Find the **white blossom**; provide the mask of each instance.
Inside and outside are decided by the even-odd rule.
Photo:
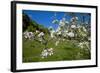
[[[34,31],[37,33],[39,33],[39,30]]]
[[[31,32],[25,31],[24,34],[24,38],[29,39],[29,40],[34,39],[34,35],[33,32]]]
[[[83,26],[83,31],[87,32],[86,28],[84,27]]]
[[[47,58],[49,56],[53,55],[53,48],[47,48],[49,49],[44,49],[41,54],[41,58]]]
[[[47,57],[48,55],[48,51],[46,49],[42,51],[41,56],[43,58]]]
[[[82,42],[80,42],[78,46],[83,49],[84,47],[84,43]]]
[[[70,25],[72,26],[70,27],[75,29],[76,27],[76,25]]]
[[[62,20],[60,20],[59,24],[61,27],[65,26],[65,22]]]
[[[75,19],[77,22],[78,18],[78,17],[72,17],[70,21],[73,22]]]
[[[50,34],[51,38],[54,38],[55,36],[55,30],[51,29],[53,30],[50,30]]]
[[[90,47],[89,46],[89,42],[85,41],[84,42],[80,42],[78,46],[83,49],[84,48],[89,49]]]
[[[76,35],[72,32],[70,32],[66,34],[68,35],[68,36],[72,38],[73,37]]]
[[[59,43],[59,41],[56,41],[55,45],[57,46]]]
[[[44,33],[42,32],[38,34],[38,37],[43,37],[44,35]]]
[[[53,24],[57,24],[59,21],[56,19],[52,21]]]
[[[49,56],[53,55],[53,48],[49,48],[51,49],[48,49],[48,54]]]

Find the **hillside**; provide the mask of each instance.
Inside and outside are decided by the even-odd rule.
[[[30,18],[27,14],[23,13],[23,32],[26,30],[34,32],[36,30],[37,30],[41,31],[45,33],[49,33],[49,30],[45,27],[43,25],[39,24],[35,21]]]

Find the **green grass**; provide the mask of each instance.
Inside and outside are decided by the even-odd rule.
[[[54,54],[51,56],[46,57],[48,58],[43,58],[43,60],[40,56],[40,55],[42,51],[45,46],[39,42],[35,40],[31,41],[32,40],[25,40],[23,37],[23,62],[27,63],[28,62],[44,62],[53,61],[57,61],[72,60],[81,60],[90,59],[90,55],[89,52],[85,51],[86,50],[81,49],[77,46],[78,44],[76,43],[79,43],[75,40],[71,40],[59,41],[61,42],[57,45],[59,46],[55,46],[55,40],[49,40],[49,42],[47,46],[49,47],[47,48],[51,48],[51,46],[54,50]],[[46,36],[47,39],[50,39],[48,38],[50,37]]]

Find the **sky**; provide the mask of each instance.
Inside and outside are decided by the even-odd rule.
[[[58,24],[53,24],[52,21],[56,19],[59,20],[61,20],[64,16],[65,12],[61,12],[47,11],[42,11],[28,10],[23,10],[23,13],[27,14],[31,19],[35,21],[39,24],[43,25],[45,27],[50,28],[48,27],[53,27],[54,31],[55,30],[58,28]],[[66,17],[65,17],[68,22],[70,22],[70,19],[73,18],[69,15],[67,14],[71,12],[66,12]],[[79,19],[79,23],[81,21],[82,17],[83,16],[78,13],[75,13],[75,14]],[[88,13],[84,13],[85,15],[85,20],[87,23],[89,20],[90,16],[87,16],[86,14]]]

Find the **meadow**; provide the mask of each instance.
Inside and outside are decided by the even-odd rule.
[[[89,52],[84,49],[80,49],[80,47],[78,47],[78,41],[74,40],[70,40],[60,41],[61,42],[57,45],[59,46],[55,46],[55,41],[57,40],[50,40],[48,43],[48,48],[52,47],[54,50],[54,54],[51,56],[46,57],[48,58],[41,58],[41,56],[40,56],[43,49],[44,47],[45,49],[45,46],[39,42],[34,40],[35,41],[29,40],[25,40],[23,37],[23,62],[42,62],[46,61],[44,62],[49,61],[57,61],[72,60],[83,60],[90,59],[90,55]]]

